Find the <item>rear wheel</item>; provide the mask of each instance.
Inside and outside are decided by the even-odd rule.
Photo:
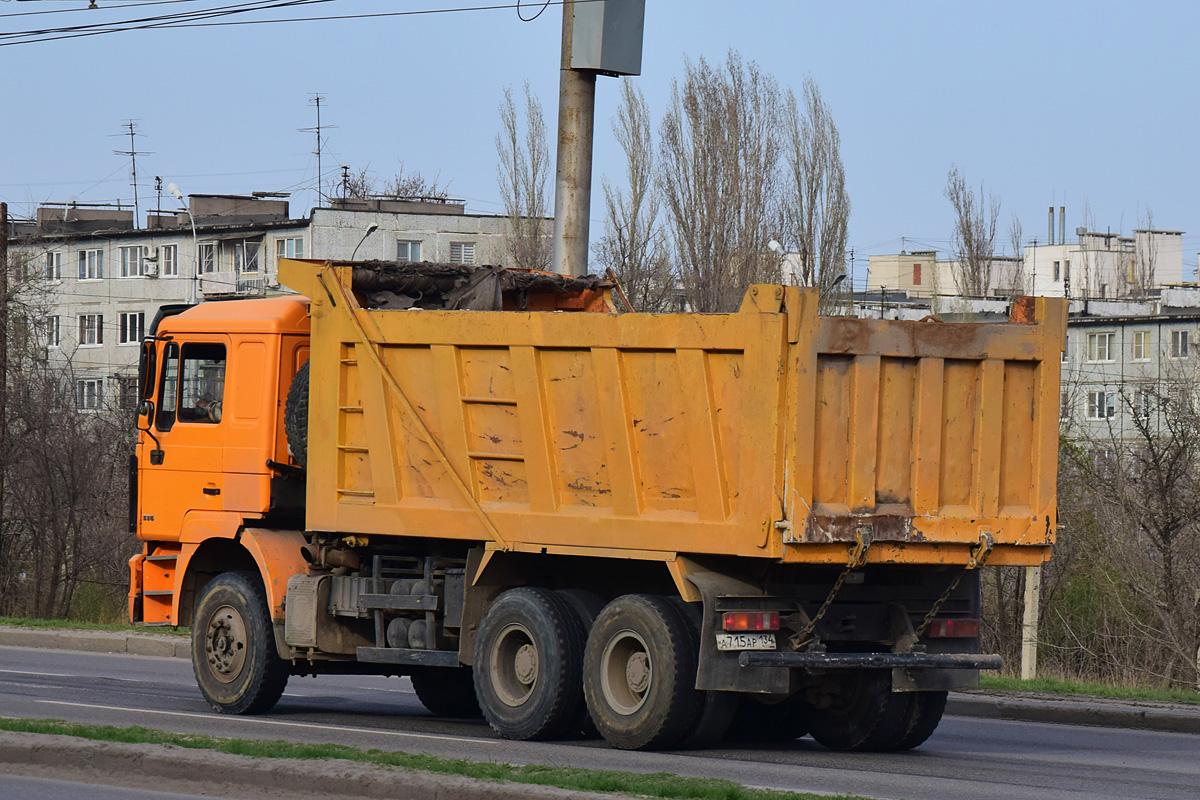
[[[740,702],[726,738],[733,741],[756,742],[786,742],[801,738],[808,732],[808,719],[811,712],[801,693],[781,700],[767,696],[745,694],[741,696]]]
[[[522,740],[558,738],[569,732],[580,721],[582,700],[580,681],[585,634],[580,620],[564,600],[550,591],[539,588],[518,588],[507,591],[493,602],[481,621],[475,647],[474,682],[480,706],[491,727],[506,738]]]
[[[192,630],[192,660],[198,686],[209,705],[222,713],[249,714],[265,712],[274,706],[282,694],[288,679],[288,664],[278,656],[265,594],[256,576],[245,573],[232,572],[220,574],[207,585],[198,604]]]
[[[914,748],[925,742],[936,729],[943,715],[947,701],[948,693],[944,691],[912,692],[908,713],[903,724],[903,729],[900,736],[885,748],[891,750],[906,750]]]
[[[840,677],[838,690],[832,704],[828,707],[812,709],[809,718],[810,733],[817,742],[830,749],[849,751],[874,751],[890,749],[903,736],[912,698],[911,693],[892,693],[890,672],[882,670],[859,670],[850,672]]]
[[[700,749],[708,747],[721,740],[728,730],[738,709],[741,695],[729,692],[697,690],[701,699],[699,712],[696,719],[675,746],[679,749]],[[679,598],[672,598],[672,602],[688,622],[692,637],[691,645],[698,658],[701,647],[701,637],[703,624],[702,605],[698,602],[688,603]],[[691,679],[694,685],[696,674],[692,674]]]
[[[669,747],[679,741],[696,719],[700,709],[701,697],[694,687],[698,657],[688,622],[679,610],[663,597],[651,595],[625,595],[609,603],[596,619],[589,636],[584,661],[584,692],[592,719],[607,742],[620,749],[652,749]]]
[[[416,670],[410,677],[417,697],[426,708],[436,716],[452,718],[474,718],[482,715],[476,696],[471,667],[449,668],[430,667]]]

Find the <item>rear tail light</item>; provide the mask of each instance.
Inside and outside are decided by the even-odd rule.
[[[980,628],[980,619],[935,619],[930,624],[925,635],[930,638],[973,638],[979,636]]]
[[[731,611],[723,613],[722,628],[726,631],[775,631],[779,629],[779,613],[775,611],[766,612],[752,611]]]

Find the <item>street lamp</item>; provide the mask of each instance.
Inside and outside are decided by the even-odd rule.
[[[843,272],[836,276],[830,285],[820,292],[818,298],[818,307],[820,307],[822,301],[840,285],[847,277],[847,273]]]
[[[359,248],[374,231],[378,229],[378,224],[372,223],[366,230],[362,237],[352,252],[351,261],[353,261]]]
[[[190,298],[190,302],[193,306],[198,303],[198,278],[199,274],[198,261],[199,256],[198,249],[198,240],[195,221],[189,204],[185,205],[190,220],[193,239],[193,271]],[[179,187],[172,181],[166,188],[179,202],[184,203],[184,197]]]

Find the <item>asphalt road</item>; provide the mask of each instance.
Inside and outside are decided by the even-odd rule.
[[[1035,800],[1124,798],[1197,800],[1200,796],[1200,735],[1182,734],[947,717],[932,738],[917,751],[897,754],[844,754],[825,751],[807,738],[785,746],[730,746],[701,752],[633,753],[611,750],[601,742],[519,743],[497,739],[484,723],[435,719],[419,704],[407,680],[357,676],[292,679],[282,700],[270,714],[259,717],[227,717],[211,712],[195,687],[189,662],[179,659],[0,647],[0,714],[11,717],[56,718],[97,724],[140,725],[173,731],[303,742],[335,742],[359,747],[420,752],[449,757],[725,778],[749,785],[828,793],[846,792],[882,798],[986,800]]]

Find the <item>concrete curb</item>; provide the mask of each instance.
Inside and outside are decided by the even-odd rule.
[[[1058,696],[978,693],[951,693],[946,713],[955,716],[1148,730],[1178,733],[1200,733],[1200,708],[1164,703],[1115,701]],[[170,657],[190,659],[191,642],[189,637],[137,633],[17,628],[0,627],[0,646],[12,646]]]
[[[0,627],[0,646],[8,646],[68,650],[88,652],[113,653],[191,659],[191,637],[143,633],[122,633],[101,631],[41,629]]]
[[[1200,734],[1200,708],[1163,703],[1110,701],[1101,699],[1083,700],[1059,696],[976,694],[955,693],[950,696],[946,711],[947,715],[993,719],[1147,730],[1164,732]]]
[[[307,760],[245,757],[209,750],[196,750],[170,745],[144,745],[95,741],[64,735],[0,732],[0,773],[138,788],[153,788],[242,797],[322,797],[328,800],[352,797],[358,800],[425,800],[429,798],[453,798],[464,800],[612,800],[613,795],[587,793],[530,784],[491,782],[469,778],[370,765],[335,759]]]

